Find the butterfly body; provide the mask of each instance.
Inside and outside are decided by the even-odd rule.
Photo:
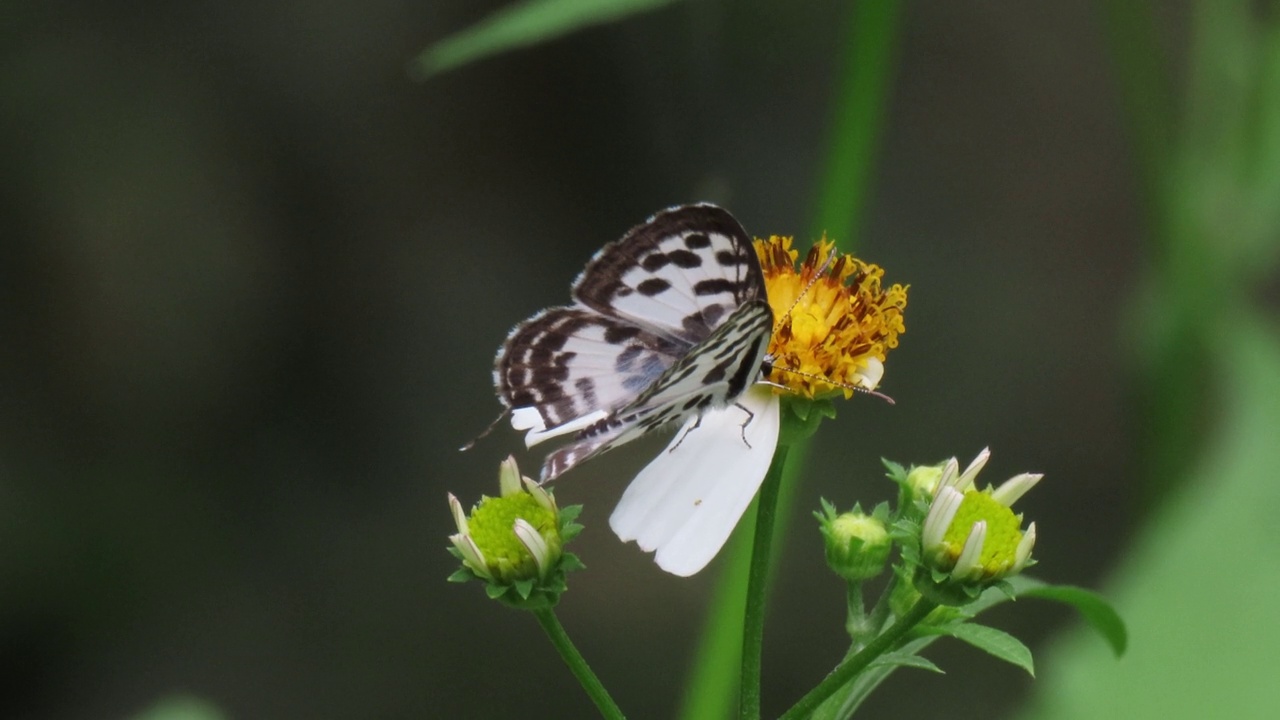
[[[575,305],[546,309],[515,327],[495,359],[495,384],[501,402],[513,412],[513,424],[530,430],[529,443],[572,432],[572,442],[548,455],[542,471],[543,481],[553,479],[582,461],[660,428],[734,403],[759,377],[773,325],[760,266],[749,236],[729,213],[713,205],[688,205],[662,211],[597,252],[571,287]]]

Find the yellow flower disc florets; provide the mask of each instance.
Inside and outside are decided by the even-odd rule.
[[[835,257],[824,271],[823,266],[835,246],[825,238],[812,247],[800,268],[795,267],[799,252],[791,248],[792,238],[774,236],[754,242],[763,271],[768,299],[776,320],[769,352],[775,360],[768,380],[787,387],[790,391],[812,398],[842,392],[847,399],[854,393],[850,386],[874,388],[879,372],[865,373],[873,360],[883,363],[889,350],[898,346],[898,335],[906,331],[903,319],[908,287],[896,283],[884,291],[881,286],[883,269],[846,254]]]

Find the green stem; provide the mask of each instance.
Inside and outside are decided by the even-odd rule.
[[[847,606],[846,629],[853,643],[857,645],[863,644],[868,634],[867,617],[861,581],[848,581],[846,585],[846,600]]]
[[[625,716],[572,642],[557,618],[552,608],[544,608],[533,611],[539,623],[562,658],[599,710],[602,716],[611,720],[623,720]]]
[[[921,599],[888,629],[869,643],[865,648],[852,657],[845,660],[817,686],[807,694],[782,716],[780,720],[796,720],[810,716],[821,703],[864,670],[874,660],[890,650],[912,629],[937,607],[936,603]]]
[[[777,448],[760,490],[745,605],[740,685],[739,717],[745,720],[755,720],[760,717],[760,695],[761,663],[765,602],[771,556],[771,548],[780,488],[789,446],[781,443]]]

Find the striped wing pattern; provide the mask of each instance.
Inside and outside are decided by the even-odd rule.
[[[772,313],[767,303],[760,267],[749,237],[732,215],[717,207],[703,204],[677,207],[659,213],[598,251],[572,286],[575,305],[548,309],[515,326],[495,360],[495,384],[500,400],[511,410],[536,409],[541,437],[553,436],[557,427],[576,427],[570,443],[549,455],[542,471],[543,481],[553,479],[580,462],[658,428],[731,403],[757,378],[772,328]]]

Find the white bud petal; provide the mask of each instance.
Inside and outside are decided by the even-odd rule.
[[[459,500],[451,493],[448,494],[450,507],[458,533],[466,536],[469,532],[469,528],[465,512]]]
[[[1011,478],[1003,483],[992,492],[993,499],[1002,504],[1009,507],[1039,482],[1043,478],[1043,474],[1035,473],[1022,473]]]
[[[513,530],[518,539],[532,555],[537,566],[540,577],[544,577],[551,563],[550,550],[546,542],[533,526],[520,517],[514,521]]]
[[[506,497],[520,492],[521,486],[521,478],[518,466],[514,456],[509,455],[500,465],[499,476],[500,496]]]
[[[982,549],[985,542],[986,526],[986,521],[979,521],[974,524],[951,574],[953,578],[962,581],[970,581],[978,579],[981,575],[982,567],[980,562]]]
[[[1015,563],[1012,572],[1017,573],[1025,566],[1030,558],[1036,539],[1036,524],[1032,522],[1024,534],[1015,552]]]
[[[956,483],[956,487],[962,491],[969,489],[973,486],[975,478],[987,463],[990,457],[990,452],[989,448],[984,448],[975,458],[960,476]]]
[[[939,486],[938,494],[933,501],[923,526],[921,539],[922,547],[926,553],[935,553],[941,545],[947,530],[951,524],[963,500],[963,494],[950,487],[944,486]]]

